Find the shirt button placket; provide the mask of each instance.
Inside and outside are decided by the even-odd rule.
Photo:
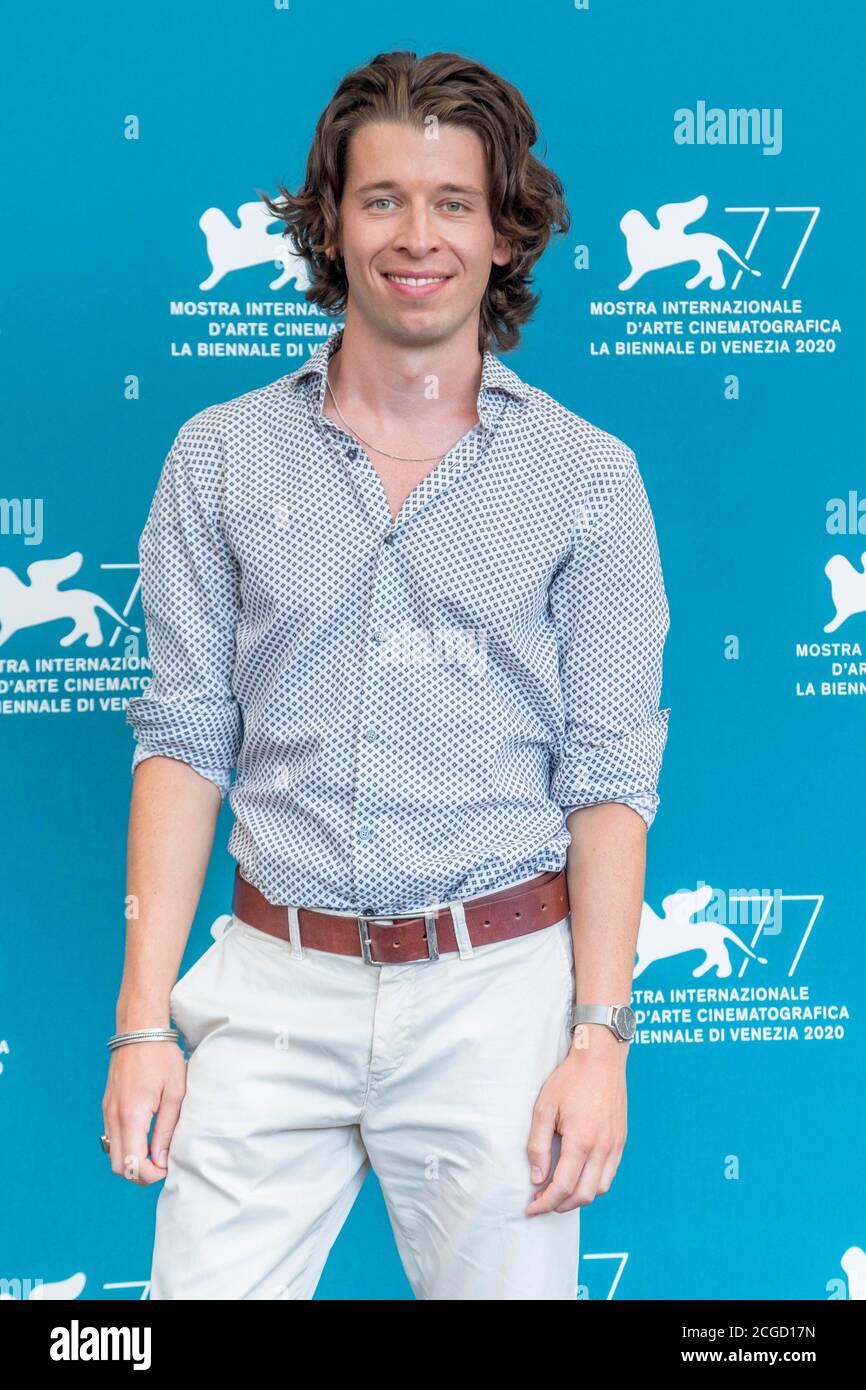
[[[375,804],[370,799],[370,788],[378,761],[378,749],[384,733],[374,713],[379,688],[377,680],[385,634],[379,619],[381,586],[383,581],[382,561],[392,553],[393,532],[387,532],[376,555],[370,606],[369,646],[367,653],[367,669],[359,718],[359,744],[358,755],[359,783],[356,801],[356,840],[358,844],[358,868],[356,887],[359,898],[378,898],[380,889],[372,874],[376,833],[371,822],[375,813]],[[371,850],[365,855],[363,849],[368,844]]]

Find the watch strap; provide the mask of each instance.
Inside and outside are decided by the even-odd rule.
[[[591,1023],[602,1024],[608,1027],[620,1041],[631,1041],[620,1030],[617,1017],[620,1009],[625,1007],[630,1009],[630,1006],[595,1004],[582,1004],[573,1005],[570,1031],[573,1033],[574,1029],[584,1023]]]

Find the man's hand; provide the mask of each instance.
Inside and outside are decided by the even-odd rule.
[[[536,1195],[525,1212],[529,1217],[551,1211],[563,1213],[592,1202],[596,1196],[609,1190],[620,1161],[627,1137],[627,1095],[625,1071],[629,1044],[618,1041],[605,1025],[587,1023],[576,1030],[576,1037],[587,1044],[582,1047],[573,1045],[566,1057],[546,1081],[536,1100],[527,1150],[532,1168],[531,1181],[546,1187]],[[560,1154],[551,1178],[550,1173],[553,1133],[561,1134]]]
[[[170,1025],[170,998],[199,899],[212,848],[222,798],[215,782],[178,757],[155,755],[143,759],[134,769],[129,826],[124,969],[115,1014],[117,1032]],[[176,1042],[165,1041],[127,1043],[113,1050],[102,1104],[104,1129],[109,1139],[112,1172],[145,1186],[166,1178],[166,1155],[186,1090],[186,1062]],[[148,1153],[148,1133],[154,1113],[156,1118]]]
[[[165,1179],[167,1168],[167,1151],[179,1114],[186,1087],[186,1065],[182,1050],[172,1041],[156,1041],[125,1044],[112,1051],[107,1085],[103,1100],[104,1131],[110,1139],[110,1161],[113,1173],[144,1186]],[[148,1133],[154,1113],[156,1117],[149,1153]]]

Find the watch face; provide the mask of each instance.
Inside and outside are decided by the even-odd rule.
[[[615,1023],[617,1028],[621,1036],[627,1040],[631,1040],[635,1034],[636,1028],[636,1017],[634,1012],[630,1006],[621,1006],[616,1010]]]

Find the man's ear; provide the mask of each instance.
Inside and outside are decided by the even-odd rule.
[[[494,263],[501,266],[506,265],[510,262],[512,253],[512,245],[510,241],[504,237],[497,235],[495,239],[492,259]]]

